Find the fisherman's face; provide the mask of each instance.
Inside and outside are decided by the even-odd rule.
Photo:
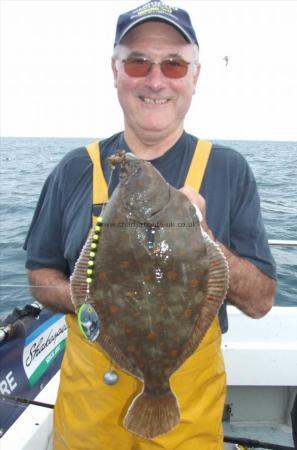
[[[180,33],[171,26],[160,22],[147,22],[132,29],[122,41],[117,50],[117,56],[112,63],[115,84],[117,88],[119,101],[124,112],[125,126],[129,131],[136,134],[139,138],[154,133],[159,137],[164,137],[183,129],[183,121],[191,103],[192,95],[194,94],[200,68],[199,64],[194,64],[194,50],[193,45],[187,43]],[[138,54],[154,62],[160,62],[174,56],[179,57],[189,62],[187,74],[181,78],[169,78],[162,73],[160,65],[153,64],[148,74],[143,77],[132,77],[125,72],[122,60]]]

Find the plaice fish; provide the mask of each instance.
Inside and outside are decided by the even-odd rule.
[[[94,234],[90,235],[76,264],[71,280],[71,294],[76,310],[86,301],[94,307],[100,319],[100,333],[96,340],[109,357],[123,369],[143,382],[143,391],[132,400],[123,423],[128,430],[147,439],[152,439],[169,431],[180,423],[179,403],[170,386],[170,377],[197,348],[215,317],[226,294],[228,282],[228,268],[226,260],[219,247],[202,231],[195,208],[185,195],[168,184],[152,164],[126,152],[119,152],[108,160],[112,167],[119,166],[120,181],[104,211],[102,229],[94,261],[93,280],[87,297],[86,276]]]

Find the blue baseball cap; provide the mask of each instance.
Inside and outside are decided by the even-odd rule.
[[[118,45],[125,35],[134,27],[147,21],[161,21],[173,26],[178,31],[179,31],[188,42],[199,46],[197,38],[188,13],[183,9],[167,5],[161,1],[150,1],[141,6],[120,15],[117,22],[114,46]]]

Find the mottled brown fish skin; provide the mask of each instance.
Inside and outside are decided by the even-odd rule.
[[[125,162],[123,178],[117,190],[112,197],[104,214],[104,226],[97,258],[95,263],[96,273],[108,270],[108,276],[103,282],[95,279],[94,290],[94,297],[97,309],[106,327],[106,331],[115,341],[127,358],[134,360],[142,372],[146,390],[161,392],[168,390],[168,377],[177,367],[177,361],[193,330],[194,325],[199,315],[199,306],[207,293],[208,264],[206,249],[194,208],[183,194],[169,186],[150,163],[132,157]],[[188,223],[188,227],[168,226],[156,227],[150,230],[144,223],[153,225],[157,223],[164,224],[171,222]]]
[[[167,432],[179,422],[178,404],[170,389],[169,377],[195,350],[215,316],[224,297],[214,295],[213,301],[207,301],[210,263],[207,244],[203,235],[193,206],[183,194],[169,185],[150,163],[139,159],[132,155],[121,154],[110,160],[111,165],[120,164],[120,182],[113,194],[103,214],[103,226],[95,263],[95,276],[91,294],[92,300],[100,318],[101,326],[98,342],[107,353],[125,370],[144,381],[144,391],[134,400],[123,423],[128,429],[148,439]]]
[[[123,163],[121,170],[121,181],[104,214],[104,223],[116,225],[110,228],[105,226],[96,263],[96,270],[109,268],[109,275],[105,282],[95,282],[95,301],[100,316],[106,325],[106,332],[120,348],[124,355],[136,365],[141,371],[144,382],[144,392],[154,397],[165,396],[170,392],[169,377],[179,366],[182,353],[193,331],[194,326],[199,316],[199,306],[207,293],[208,264],[205,244],[192,206],[185,196],[168,185],[150,163],[132,157]],[[186,219],[192,227],[163,226],[162,224],[174,222],[184,223]],[[149,229],[148,224],[158,224],[162,226]],[[114,245],[111,253],[110,241]],[[140,426],[138,433],[143,431]]]

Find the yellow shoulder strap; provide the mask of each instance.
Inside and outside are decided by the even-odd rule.
[[[194,153],[186,179],[184,184],[193,187],[198,192],[199,192],[206,167],[210,155],[212,144],[208,142],[199,139]],[[107,203],[108,199],[108,190],[101,165],[100,156],[100,144],[96,142],[87,145],[87,150],[93,164],[93,206]],[[94,226],[98,217],[93,213],[92,220],[92,225]]]
[[[187,176],[184,184],[192,187],[198,192],[199,192],[205,171],[210,154],[212,146],[212,144],[206,141],[199,139],[193,156]]]
[[[93,142],[95,143],[88,144],[86,148],[89,155],[92,161],[93,165],[93,207],[96,205],[101,205],[108,202],[108,190],[106,182],[104,176],[101,164],[100,157],[100,146],[99,142]],[[92,219],[92,223],[93,227],[96,223],[97,217],[93,211]]]

